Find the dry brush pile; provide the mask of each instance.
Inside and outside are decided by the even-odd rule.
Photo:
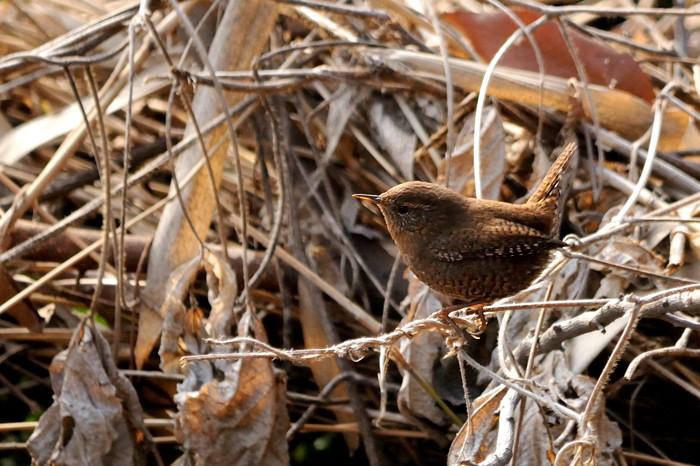
[[[320,461],[413,464],[626,464],[657,459],[697,462],[700,381],[694,359],[700,354],[700,241],[697,212],[700,205],[700,115],[699,10],[623,1],[549,6],[516,0],[508,3],[380,0],[342,4],[295,0],[102,2],[36,0],[0,3],[0,355],[1,448],[9,464],[133,464],[304,464]],[[470,310],[434,315],[452,302],[430,291],[407,271],[376,210],[350,197],[354,193],[378,193],[411,178],[441,183],[468,196],[522,202],[548,171],[551,153],[567,139],[579,141],[578,167],[571,180],[562,231],[568,243],[533,287],[485,308],[486,325]]]

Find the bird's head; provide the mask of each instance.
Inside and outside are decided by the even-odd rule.
[[[358,199],[371,202],[378,205],[386,221],[390,234],[395,239],[427,234],[430,229],[437,229],[448,228],[460,220],[459,216],[464,214],[464,197],[448,189],[438,185],[424,182],[413,181],[400,184],[379,195],[357,194],[352,195]]]

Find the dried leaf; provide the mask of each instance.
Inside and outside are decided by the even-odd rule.
[[[206,273],[207,288],[208,292],[207,294],[211,309],[207,324],[207,333],[213,338],[222,338],[230,336],[231,332],[231,328],[235,321],[234,317],[233,306],[238,295],[238,287],[235,273],[227,262],[219,256],[206,250],[204,257],[204,265]]]
[[[191,352],[198,355],[203,348],[201,338],[207,336],[201,325],[197,328],[187,328],[185,324],[187,311],[183,301],[183,297],[196,277],[202,258],[198,256],[180,265],[171,275],[166,290],[165,299],[160,314],[163,318],[161,341],[159,352],[161,360],[160,366],[164,372],[179,372],[180,344],[180,337],[185,338]]]
[[[595,379],[584,375],[577,375],[570,371],[564,360],[564,356],[560,351],[550,352],[541,363],[541,373],[534,379],[539,383],[549,385],[549,393],[560,403],[566,405],[575,411],[582,412],[588,402],[595,384]],[[619,426],[608,418],[605,411],[605,398],[601,397],[595,404],[591,421],[595,428],[589,431],[587,440],[595,446],[595,457],[591,464],[613,464],[613,455],[618,451],[622,444],[622,436]],[[532,407],[538,411],[530,416],[530,425],[524,424],[524,432],[532,428],[534,423],[542,424],[542,418],[537,407]],[[564,428],[563,424],[559,423],[550,427],[553,438],[560,437]],[[565,439],[569,442],[574,442],[580,439],[581,434],[574,431]],[[558,449],[577,450],[570,448],[566,443]],[[532,438],[532,442],[542,443],[542,438]],[[527,455],[527,450],[522,454]]]
[[[401,387],[397,399],[400,411],[404,416],[415,421],[422,426],[425,420],[436,426],[446,426],[450,422],[446,413],[439,409],[434,400],[416,378],[417,376],[424,382],[434,387],[438,386],[435,379],[435,367],[440,364],[445,351],[444,338],[438,332],[423,332],[410,339],[401,340],[400,351],[404,359],[412,371],[402,371],[403,375]],[[413,313],[413,319],[422,319],[443,307],[432,292],[428,292],[427,288],[416,279],[413,279],[409,288],[409,298],[417,307]]]
[[[150,252],[146,289],[143,294],[156,306],[161,306],[165,300],[165,291],[171,272],[200,253],[201,239],[210,226],[223,173],[228,149],[231,144],[226,125],[220,125],[208,134],[204,142],[207,152],[208,164],[202,164],[202,148],[196,144],[191,146],[178,157],[175,169],[179,183],[192,171],[196,172],[188,184],[181,186],[181,204],[173,199],[163,210]],[[209,61],[216,70],[249,70],[253,62],[267,46],[271,31],[278,16],[278,5],[273,2],[250,0],[244,3],[228,2],[221,14],[221,20],[209,47]],[[202,123],[210,121],[218,116],[223,106],[234,106],[244,98],[241,93],[225,93],[225,103],[213,86],[199,86],[196,91],[192,104],[192,110],[195,121],[188,121],[185,131],[186,136],[195,134]]]
[[[383,98],[373,98],[368,114],[378,140],[397,166],[402,177],[407,180],[413,179],[413,153],[415,149],[417,138],[415,134],[408,125],[400,110],[393,99]]]
[[[501,118],[495,107],[489,106],[484,109],[481,132],[480,162],[482,198],[496,200],[500,199],[500,191],[503,180],[506,153],[505,148],[505,135]],[[448,179],[448,187],[469,197],[475,197],[473,137],[474,137],[474,116],[472,115],[466,121],[459,134],[453,155],[449,160],[445,159],[438,168],[440,176]],[[446,174],[449,166],[449,178]]]
[[[479,396],[473,403],[473,415],[471,421],[466,422],[457,434],[450,448],[448,455],[448,464],[458,464],[462,461],[473,458],[479,461],[483,459],[493,439],[489,434],[497,421],[500,404],[507,392],[506,387],[498,387]]]
[[[572,83],[579,95],[583,95],[583,85],[579,82],[574,83],[559,77],[515,70],[505,67],[497,67],[491,78],[487,92],[489,96],[530,105],[549,107],[565,112],[570,110]],[[638,139],[646,133],[653,123],[652,107],[649,103],[625,91],[590,84],[585,88],[591,99],[581,99],[583,113],[587,119],[592,120],[591,106],[595,108],[598,123],[603,127],[619,133],[628,139]],[[366,53],[370,58],[381,61],[396,71],[402,72],[406,69],[432,75],[437,79],[444,79],[444,60],[438,55],[408,50],[386,49],[377,49]],[[661,151],[670,151],[694,148],[700,146],[700,132],[692,122],[688,114],[670,105],[664,112],[661,138],[658,146]],[[450,61],[454,83],[468,90],[479,91],[486,71],[486,65],[453,57]]]
[[[596,255],[597,259],[613,264],[630,266],[654,273],[663,273],[664,263],[663,259],[639,242],[627,237],[617,237],[616,239],[607,241],[601,250]],[[626,278],[631,282],[640,279],[634,273],[617,270],[613,270],[610,275],[618,275]],[[598,270],[607,270],[606,265],[591,264],[591,268]],[[599,295],[599,297],[614,297],[618,295],[606,295]]]
[[[175,436],[185,449],[196,453],[196,464],[213,466],[234,464],[249,465],[289,465],[285,434],[289,424],[285,401],[286,384],[283,376],[274,372],[271,362],[266,359],[244,359],[228,365],[224,380],[207,382],[200,390],[180,392],[174,397],[179,410],[175,417],[176,425]]]
[[[351,86],[345,86],[335,93],[337,94],[330,100],[326,125],[326,148],[324,158],[327,159],[332,156],[341,138],[356,107],[365,98],[365,91]]]
[[[126,378],[118,373],[107,344],[101,335],[95,334],[87,327],[81,327],[82,334],[76,344],[58,354],[52,362],[50,369],[55,402],[41,417],[38,426],[28,441],[28,448],[36,464],[135,465],[145,465],[150,439],[143,420],[143,414],[134,388]]]
[[[32,151],[65,135],[83,123],[82,115],[77,104],[71,104],[55,113],[32,119],[25,123],[14,128],[0,138],[0,162],[9,165],[16,163]],[[149,67],[148,72],[134,78],[133,100],[143,99],[162,90],[168,83],[158,80],[148,79],[155,75],[164,73],[168,66],[164,65]],[[107,115],[124,109],[129,101],[129,89],[124,88],[106,110]]]
[[[567,33],[576,52],[572,53],[556,22],[548,21],[531,33],[541,54],[545,74],[561,77],[566,79],[579,76],[575,61],[580,62],[587,75],[588,82],[610,88],[623,90],[641,98],[650,103],[655,100],[655,93],[650,80],[630,55],[617,52],[600,39],[589,37],[568,26]],[[442,19],[459,29],[470,41],[483,60],[489,62],[504,43],[519,27],[507,14],[501,11],[474,13],[458,10],[452,13],[443,14]],[[525,37],[509,48],[499,63],[503,66],[535,72],[539,72],[538,61],[531,42]],[[515,14],[526,26],[539,19],[542,15],[536,11],[515,9],[510,12]]]
[[[139,312],[138,328],[137,339],[134,352],[136,367],[141,369],[150,355],[161,334],[163,319],[159,313],[149,307],[144,303],[141,304]]]
[[[306,348],[321,348],[329,346],[334,343],[326,330],[328,323],[327,317],[319,315],[319,313],[328,314],[320,292],[317,288],[313,287],[306,279],[301,278],[298,282],[299,298],[299,316],[304,338],[304,344]],[[340,368],[337,360],[329,358],[310,361],[309,365],[315,382],[320,390],[340,374]],[[329,395],[329,399],[348,399],[349,395],[346,384],[338,384]],[[359,446],[359,435],[351,432],[346,432],[345,437],[349,449],[354,452]],[[335,414],[341,423],[354,423],[358,421],[352,412],[339,411]]]
[[[510,391],[502,387],[478,397],[475,403],[475,411],[471,427],[466,423],[453,442],[448,459],[448,464],[456,464],[462,461],[470,461],[474,464],[487,463],[502,452],[496,453],[497,442],[494,427],[504,428],[512,428],[514,420],[500,415],[499,410],[503,409],[502,402],[510,401],[506,394]],[[526,407],[518,431],[518,450],[514,453],[518,459],[518,464],[551,465],[551,457],[557,453],[557,449],[550,443],[550,439],[559,437],[564,431],[565,425],[559,418],[550,416],[543,417],[542,412],[535,402],[523,397],[518,397],[521,403],[526,401]],[[592,392],[594,381],[589,377],[574,374],[568,369],[561,351],[553,351],[538,364],[538,374],[532,378],[535,386],[550,387],[545,391],[539,390],[554,403],[562,404],[578,412],[582,411]],[[604,403],[598,403],[594,418],[597,428],[594,433],[598,437],[591,441],[597,446],[595,464],[610,464],[614,452],[621,446],[622,438],[619,427],[605,416]],[[575,429],[563,440],[576,441]]]
[[[42,320],[34,306],[28,298],[19,302],[4,312],[15,319],[19,325],[28,329],[33,332],[41,332],[43,327]],[[12,277],[3,266],[0,266],[0,304],[6,302],[17,294],[18,289]]]

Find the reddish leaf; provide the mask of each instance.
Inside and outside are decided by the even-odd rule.
[[[567,32],[590,83],[626,91],[649,102],[654,102],[655,95],[651,82],[630,55],[617,52],[601,40],[589,37],[571,28],[567,28]],[[474,13],[458,10],[452,13],[444,13],[441,18],[465,35],[483,60],[490,61],[506,40],[518,29],[518,25],[503,12]],[[556,76],[567,79],[578,76],[573,56],[556,22],[548,21],[532,33],[541,53],[545,74]],[[524,38],[509,49],[499,63],[504,66],[535,72],[539,72],[537,60],[530,41]],[[540,18],[542,14],[528,10],[511,10],[525,24],[531,24]]]

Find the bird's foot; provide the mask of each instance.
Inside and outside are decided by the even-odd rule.
[[[445,307],[431,315],[431,318],[443,320],[456,327],[464,329],[472,338],[479,339],[481,334],[486,330],[487,325],[487,321],[485,316],[483,310],[487,303],[472,303],[474,304],[450,306]]]

